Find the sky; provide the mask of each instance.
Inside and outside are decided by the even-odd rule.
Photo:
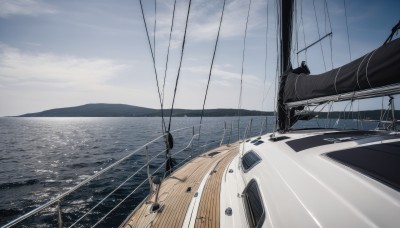
[[[160,106],[152,58],[140,7],[139,0],[65,0],[0,0],[0,116],[12,116],[55,108],[76,106],[91,103],[117,103],[156,108]],[[273,111],[274,104],[277,55],[276,30],[276,1],[251,0],[246,42],[244,42],[246,19],[249,0],[227,0],[205,108],[238,108],[241,76],[243,80],[241,109]],[[297,0],[296,4],[293,49],[294,53],[318,39],[331,31],[333,35],[299,55],[294,54],[291,59],[294,66],[306,60],[313,75],[342,65],[363,55],[382,45],[393,27],[400,20],[400,1],[345,0],[349,34],[347,35],[344,0]],[[201,109],[205,93],[222,8],[223,0],[192,0],[182,64],[174,108]],[[155,53],[156,68],[161,92],[163,87],[174,0],[157,0],[155,14],[155,0],[143,0],[143,7],[152,47]],[[181,53],[188,4],[189,0],[177,0],[175,17],[164,94],[164,108],[171,106]],[[364,103],[369,108],[381,108],[381,100]],[[244,43],[245,47],[242,75],[242,58]]]

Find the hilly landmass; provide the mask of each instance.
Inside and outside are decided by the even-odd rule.
[[[161,110],[122,104],[109,104],[99,103],[97,104],[87,104],[79,106],[53,109],[35,113],[30,113],[18,116],[19,117],[157,117],[161,116]],[[237,116],[239,110],[235,109],[208,109],[204,111],[204,116],[214,117],[225,116]],[[192,117],[201,116],[201,110],[179,109],[174,109],[172,116],[179,117],[187,116]],[[240,109],[240,116],[250,116],[273,115],[273,112],[265,112]],[[164,109],[164,116],[169,116],[170,113],[170,109]]]
[[[328,117],[332,119],[338,119],[336,118],[345,119],[353,119],[374,120],[380,120],[382,114],[382,110],[365,110],[367,111],[363,111],[343,112],[336,112],[338,111],[328,113],[326,112],[322,112],[318,114],[319,119],[320,118],[326,118]],[[394,115],[395,115],[395,119],[399,119],[400,115],[400,110],[395,110]],[[384,115],[384,120],[390,120],[392,119],[391,112],[389,112],[389,115],[387,119],[388,112],[387,111],[385,117]]]
[[[46,110],[41,112],[25,114],[17,117],[161,117],[161,110],[122,104],[109,104],[99,103],[97,104],[86,104],[81,106],[61,108]],[[380,119],[382,111],[380,110],[366,110],[368,111],[352,112],[329,112],[331,113],[324,112],[311,114],[321,119],[329,117],[329,118],[334,119],[340,118],[343,119],[355,119],[378,120]],[[238,116],[238,109],[206,109],[203,116],[211,117]],[[181,109],[174,109],[172,115],[176,117],[196,117],[201,116],[201,110]],[[239,111],[241,116],[273,116],[275,112],[266,112],[251,110],[240,109]],[[165,116],[169,116],[170,112],[170,109],[163,110]],[[400,116],[400,111],[396,109],[395,114],[397,120]],[[391,119],[391,115],[390,117],[387,119]]]

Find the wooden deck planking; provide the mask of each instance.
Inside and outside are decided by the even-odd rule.
[[[195,182],[199,180],[194,177],[201,177],[197,174],[201,174],[207,171],[204,169],[209,169],[206,165],[207,163],[203,162],[199,162],[201,163],[188,169],[184,169],[175,172],[173,176],[177,176],[182,177],[182,173],[184,174],[188,171],[192,171],[192,175],[188,176],[188,180],[182,184],[178,186],[168,184],[172,179],[175,182],[180,182],[174,178],[170,178],[164,181],[161,186],[160,192],[162,195],[161,191],[172,192],[172,194],[168,195],[167,200],[162,200],[158,202],[162,205],[168,205],[168,210],[165,208],[163,208],[163,213],[161,213],[155,218],[153,223],[154,227],[174,227],[175,225],[171,223],[181,219],[179,213],[175,213],[174,209],[178,207],[186,201],[190,201],[192,197],[191,193],[189,197],[184,197],[187,193],[185,192],[188,186],[192,186],[192,191],[198,189],[193,186]],[[148,211],[151,204],[147,204],[147,206],[143,207],[144,211]],[[201,158],[199,160],[205,160],[208,158]],[[163,217],[167,217],[169,219],[163,219]],[[176,215],[179,218],[175,218]],[[139,224],[145,225],[139,222]],[[167,211],[169,213],[164,213]]]
[[[204,163],[200,166],[195,168],[195,170],[189,177],[188,175],[188,180],[184,183],[180,184],[165,201],[164,204],[166,207],[164,211],[159,215],[155,221],[155,227],[177,227],[176,223],[182,224],[185,216],[182,216],[182,211],[186,211],[192,197],[194,193],[193,192],[197,191],[198,186],[200,181],[199,174],[206,172],[207,167],[208,169],[207,163]],[[192,191],[188,193],[186,190],[188,187],[192,187]],[[182,172],[192,171],[192,169],[182,169]],[[157,221],[161,221],[158,224]]]
[[[219,194],[219,191],[217,192],[214,185],[215,185],[215,172],[213,172],[217,170],[213,170],[212,175],[211,173],[209,179],[207,182],[203,191],[202,199],[200,203],[200,209],[197,214],[195,218],[200,218],[196,220],[195,228],[196,227],[202,227],[202,225],[207,226],[205,227],[210,227],[210,219],[215,212],[215,206],[216,201],[214,200],[214,196],[215,194]]]
[[[208,178],[202,193],[198,213],[196,219],[196,227],[205,227],[200,222],[198,225],[198,218],[200,211],[213,222],[207,222],[207,226],[212,227],[219,227],[219,203],[220,185],[223,173],[226,167],[238,152],[238,146],[235,144],[229,147],[225,146],[219,147],[205,153],[189,162],[175,171],[172,176],[167,178],[162,182],[159,194],[159,202],[162,208],[159,213],[150,213],[151,202],[155,200],[155,194],[148,198],[146,202],[141,205],[134,212],[131,217],[122,227],[182,227],[189,205],[201,182],[211,168],[215,165],[214,172]],[[214,157],[207,157],[206,155],[214,151],[220,151],[221,153]],[[188,186],[192,188],[190,192],[186,192]],[[181,179],[187,178],[183,182],[173,177]]]
[[[173,177],[184,178],[187,171],[192,171],[191,175],[187,177],[186,183],[170,177],[162,182],[160,191],[159,196],[159,202],[161,206],[162,206],[168,203],[169,207],[174,208],[175,204],[179,204],[181,199],[177,200],[176,199],[176,195],[170,195],[170,192],[175,192],[181,194],[183,190],[186,190],[187,186],[192,184],[192,182],[197,180],[190,176],[200,173],[207,172],[203,170],[206,168],[204,162],[207,158],[200,157],[195,163],[199,163],[199,165],[194,166],[189,169],[179,169],[171,176]],[[134,215],[131,219],[131,221],[137,221],[137,223],[128,223],[135,227],[140,227],[145,224],[147,224],[146,219],[148,217],[154,217],[152,213],[149,213],[151,203],[144,203],[140,208]],[[167,223],[172,221],[167,220],[161,221],[158,225],[155,221],[159,219],[156,215],[156,218],[151,218],[155,227],[166,227],[170,225]],[[154,201],[156,195],[152,195],[148,202]],[[165,202],[166,198],[175,199],[174,201],[170,202]],[[178,186],[174,186],[179,183],[185,183]],[[191,179],[193,181],[187,181]],[[134,226],[136,224],[139,226]]]
[[[219,164],[215,167],[213,173],[209,178],[207,182],[203,191],[198,213],[197,212],[195,227],[219,227],[220,215],[219,213],[220,209],[220,186],[224,172],[227,166],[233,158],[238,153],[230,153],[226,154],[224,159],[220,160]]]
[[[166,220],[173,224],[169,227],[175,227],[179,226],[176,224],[182,224],[184,219],[184,215],[183,217],[182,214],[186,215],[186,211],[195,192],[197,191],[205,172],[206,172],[210,169],[209,160],[211,158],[202,158],[204,159],[204,163],[200,166],[196,168],[196,172],[193,172],[191,176],[187,179],[191,179],[190,180],[189,184],[179,191],[175,191],[173,195],[169,198],[169,201],[175,202],[175,205],[179,208],[177,212],[173,215],[180,217],[177,219],[172,220],[174,221],[170,221],[167,214],[164,216]],[[187,186],[191,186],[193,190],[189,193],[191,194],[186,193]],[[190,172],[190,169],[185,169],[186,172]],[[185,197],[178,201],[176,199],[182,198],[180,197]],[[182,205],[183,202],[186,205]]]

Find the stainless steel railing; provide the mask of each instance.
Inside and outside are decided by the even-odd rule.
[[[57,196],[48,202],[2,226],[3,227],[9,227],[17,225],[29,218],[40,213],[47,209],[56,205],[56,214],[58,226],[61,227],[65,226],[72,227],[77,226],[85,218],[92,213],[110,197],[114,194],[146,168],[147,178],[143,178],[143,180],[133,188],[127,196],[121,200],[91,226],[95,227],[105,220],[109,215],[119,207],[130,197],[143,187],[147,181],[151,182],[150,177],[157,174],[166,164],[166,159],[150,174],[150,165],[167,151],[166,149],[161,149],[150,158],[149,147],[157,143],[162,144],[165,136],[161,135],[141,146],[112,164],[91,176],[65,192]],[[141,166],[137,169],[128,177],[93,206],[74,221],[63,221],[63,213],[61,203],[66,197],[76,192],[84,186],[88,184],[130,158],[134,155],[139,155],[141,151],[146,157],[146,163]],[[224,143],[229,144],[236,138],[239,140],[240,130],[234,131],[234,127],[233,120],[228,128],[225,121],[222,128],[213,129],[223,135],[218,140],[216,136],[215,132],[207,129],[207,124],[201,125],[202,133],[198,132],[200,125],[195,125],[174,130],[170,132],[176,134],[182,131],[185,135],[187,140],[183,147],[174,151],[170,156],[177,157],[184,152],[188,152],[184,158],[175,166],[178,167],[194,157],[193,151],[196,150],[198,154],[206,150],[220,146]],[[253,120],[251,119],[249,124],[247,124],[243,139],[247,137],[251,136],[251,131]],[[263,132],[265,124],[266,118],[261,124],[260,136]],[[187,131],[191,132],[188,137]],[[200,140],[200,134],[202,140]]]

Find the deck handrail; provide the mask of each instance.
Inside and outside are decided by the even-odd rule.
[[[55,197],[55,198],[23,215],[2,226],[2,228],[14,226],[28,218],[34,215],[55,204],[60,205],[60,201],[64,198],[98,177],[139,152],[161,139],[165,139],[165,134],[161,134],[161,135],[146,143],[112,164],[94,174],[67,191]],[[124,185],[128,181],[137,175],[140,171],[149,166],[149,164],[162,154],[166,152],[166,149],[162,150],[145,163],[144,165],[140,167],[130,176],[104,197],[94,206],[70,225],[67,227],[71,227],[77,224],[85,217],[101,204],[109,197]],[[211,124],[196,124],[188,127],[184,127],[170,131],[172,132],[170,133],[193,129],[192,135],[186,146],[182,149],[172,154],[171,156],[175,156],[188,149],[192,144],[195,138],[200,136],[200,132],[195,133],[195,127],[206,126]],[[148,180],[145,179],[125,198],[120,202],[110,211],[92,226],[97,225],[119,206],[142,185]],[[206,147],[213,144],[221,145],[225,137],[226,131],[226,123],[224,122],[223,134],[221,139],[210,143],[208,143],[210,135],[203,145],[198,148]],[[57,213],[59,217],[59,225],[61,225],[61,207],[58,206]],[[167,162],[163,161],[153,174],[159,171]],[[201,134],[205,135],[214,133],[212,131],[208,132],[203,130]],[[178,166],[193,156],[191,154],[181,162]],[[230,132],[232,133],[233,124],[231,124]],[[246,136],[248,126],[247,124],[246,131]],[[230,141],[232,135],[230,135],[229,140]]]
[[[84,185],[88,183],[102,174],[124,161],[138,152],[147,146],[154,142],[163,137],[163,135],[162,135],[158,137],[145,144],[132,152],[104,169],[89,177],[74,187],[58,196],[48,202],[29,212],[17,218],[3,226],[1,227],[10,227],[15,225],[22,221],[39,212],[56,203],[63,198],[67,196]]]

